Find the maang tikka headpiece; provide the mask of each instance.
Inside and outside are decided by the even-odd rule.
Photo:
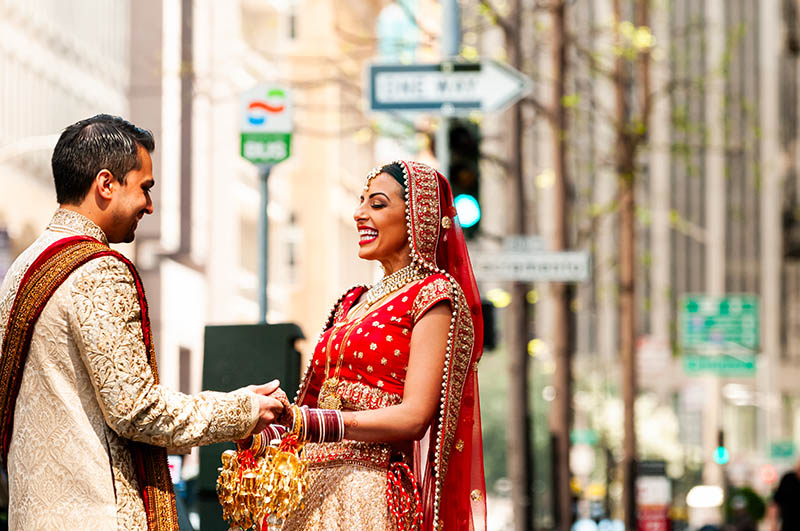
[[[381,167],[376,167],[371,170],[367,176],[365,184],[363,190],[366,192],[369,188],[371,181],[373,180],[381,173],[382,169]]]

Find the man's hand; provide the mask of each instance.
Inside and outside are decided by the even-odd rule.
[[[245,389],[256,394],[259,406],[259,418],[254,429],[248,437],[254,433],[258,433],[263,430],[269,425],[275,422],[277,417],[283,413],[289,404],[285,394],[280,388],[280,382],[276,379],[264,384],[258,385],[249,385]]]
[[[280,390],[280,381],[276,379],[267,383],[259,385],[250,385],[245,388],[254,393],[261,395],[268,396],[273,393]]]
[[[284,404],[275,398],[268,396],[259,395],[257,397],[259,405],[259,418],[254,428],[252,433],[258,433],[265,429],[268,426],[276,421],[276,418],[284,412],[285,408]]]

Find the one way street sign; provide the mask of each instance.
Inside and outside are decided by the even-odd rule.
[[[373,64],[369,66],[370,106],[371,111],[399,111],[442,112],[446,114],[455,114],[472,111],[497,111],[513,103],[531,91],[531,82],[526,76],[504,64],[491,60],[483,60],[478,63],[460,63],[446,62],[434,64]]]

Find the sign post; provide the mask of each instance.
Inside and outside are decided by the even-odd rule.
[[[287,159],[290,155],[292,127],[292,106],[289,92],[287,88],[270,85],[259,85],[241,94],[240,100],[242,121],[240,126],[241,138],[241,156],[258,166],[260,185],[259,238],[259,282],[258,286],[259,308],[259,322],[266,322],[267,300],[268,246],[268,179],[273,165]]]

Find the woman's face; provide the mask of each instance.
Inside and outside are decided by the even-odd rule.
[[[406,222],[406,208],[401,185],[387,173],[381,173],[370,182],[368,188],[360,198],[360,203],[354,213],[354,217],[359,235],[359,258],[380,261],[389,274],[409,264],[410,260]]]

